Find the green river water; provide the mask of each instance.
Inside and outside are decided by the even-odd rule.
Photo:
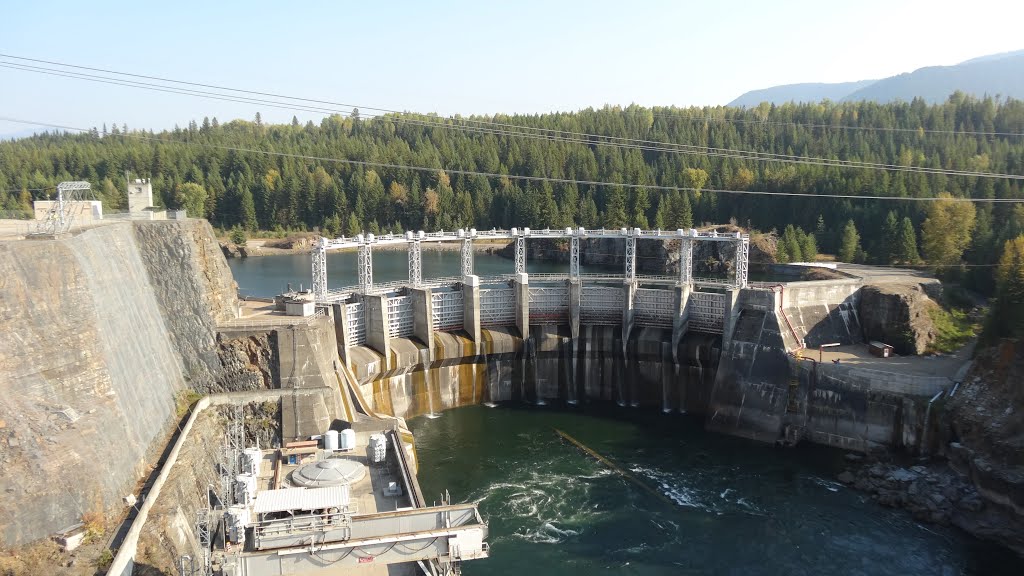
[[[882,508],[863,495],[832,480],[842,464],[842,453],[810,446],[786,450],[705,432],[695,419],[613,407],[604,412],[581,413],[553,407],[498,406],[462,408],[411,421],[420,463],[419,481],[429,501],[448,489],[454,502],[477,501],[490,529],[491,558],[463,564],[464,575],[510,575],[609,574],[634,575],[895,575],[1023,574],[1024,562],[1009,552],[974,539],[955,529],[917,523],[906,512]],[[627,471],[672,502],[650,494],[559,437],[553,429],[561,429]]]

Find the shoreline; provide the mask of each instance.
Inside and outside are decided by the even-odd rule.
[[[919,522],[955,527],[976,538],[994,543],[1024,557],[1024,520],[1010,509],[990,501],[972,481],[969,475],[962,472],[948,459],[940,458],[913,461],[908,456],[890,452],[876,455],[847,455],[847,466],[834,478],[840,483],[858,492],[864,493],[881,506],[903,510]],[[960,449],[960,444],[953,443],[953,449]]]

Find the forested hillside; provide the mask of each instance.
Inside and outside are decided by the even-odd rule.
[[[49,134],[0,144],[0,186],[5,210],[28,210],[34,191],[68,179],[89,179],[110,212],[124,205],[124,173],[151,178],[165,206],[182,206],[224,228],[267,229],[320,229],[330,234],[409,229],[586,226],[689,227],[692,223],[733,221],[763,230],[793,228],[788,257],[797,260],[811,235],[821,250],[872,262],[914,262],[921,256],[937,265],[954,266],[964,257],[973,264],[996,264],[1005,242],[1024,232],[1024,209],[1013,204],[894,201],[823,198],[832,195],[915,198],[940,196],[1007,199],[1024,197],[1020,180],[821,165],[757,160],[751,152],[866,162],[903,167],[1024,175],[1024,114],[1024,102],[971,98],[957,93],[945,104],[930,106],[921,101],[882,105],[863,102],[727,108],[607,108],[559,114],[458,119],[403,115],[369,118],[332,116],[317,124],[266,125],[259,121],[191,122],[188,127],[156,134],[103,126],[87,134]],[[822,198],[743,195],[712,190],[812,193]],[[460,174],[455,171],[528,176],[531,180]],[[992,271],[985,268],[979,286],[992,290]],[[554,182],[549,179],[623,184],[627,186]],[[392,167],[358,165],[354,161],[388,164]],[[556,137],[537,128],[564,131]]]

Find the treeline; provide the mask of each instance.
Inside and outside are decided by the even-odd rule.
[[[3,210],[27,210],[36,191],[67,179],[89,179],[108,211],[124,207],[124,173],[151,178],[161,203],[207,217],[218,227],[269,230],[318,229],[331,235],[384,230],[582,226],[685,228],[694,224],[734,220],[741,225],[780,232],[784,258],[797,261],[817,252],[838,253],[843,259],[882,263],[926,261],[952,269],[959,261],[986,266],[967,268],[968,281],[989,294],[996,288],[993,271],[1006,241],[1024,233],[1024,210],[1014,205],[783,197],[707,192],[715,189],[908,198],[1021,198],[1024,194],[1017,180],[828,166],[812,163],[761,162],[721,150],[744,150],[800,157],[830,158],[927,169],[1024,174],[1024,139],[1012,135],[1024,133],[1024,102],[974,98],[956,93],[945,104],[930,106],[921,101],[881,105],[869,102],[763,106],[751,109],[609,107],[557,114],[444,119],[430,116],[328,117],[319,123],[267,125],[259,120],[220,123],[210,118],[162,133],[132,132],[126,126],[98,127],[89,134],[48,134],[0,144],[0,186]],[[598,145],[589,134],[648,142],[642,148]],[[681,153],[656,145],[661,142],[716,149],[713,153]],[[530,180],[462,174],[457,171],[539,178]],[[606,182],[613,185],[561,183],[543,179]],[[507,135],[514,128],[536,138]],[[348,162],[384,164],[389,167],[372,167]]]

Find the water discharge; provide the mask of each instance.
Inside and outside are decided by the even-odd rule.
[[[490,524],[491,560],[464,565],[464,574],[543,576],[595,572],[636,575],[687,574],[862,574],[866,575],[951,574],[1020,574],[1024,561],[1001,549],[976,541],[955,529],[919,524],[903,512],[881,508],[865,496],[831,480],[843,457],[837,452],[811,447],[783,450],[702,431],[698,423],[683,415],[609,407],[608,412],[589,414],[575,410],[503,404],[494,409],[467,407],[446,412],[438,419],[417,418],[410,421],[416,437],[422,487],[428,499],[448,488],[456,501],[477,501]],[[556,426],[611,460],[674,503],[670,505],[612,471],[551,432]]]

